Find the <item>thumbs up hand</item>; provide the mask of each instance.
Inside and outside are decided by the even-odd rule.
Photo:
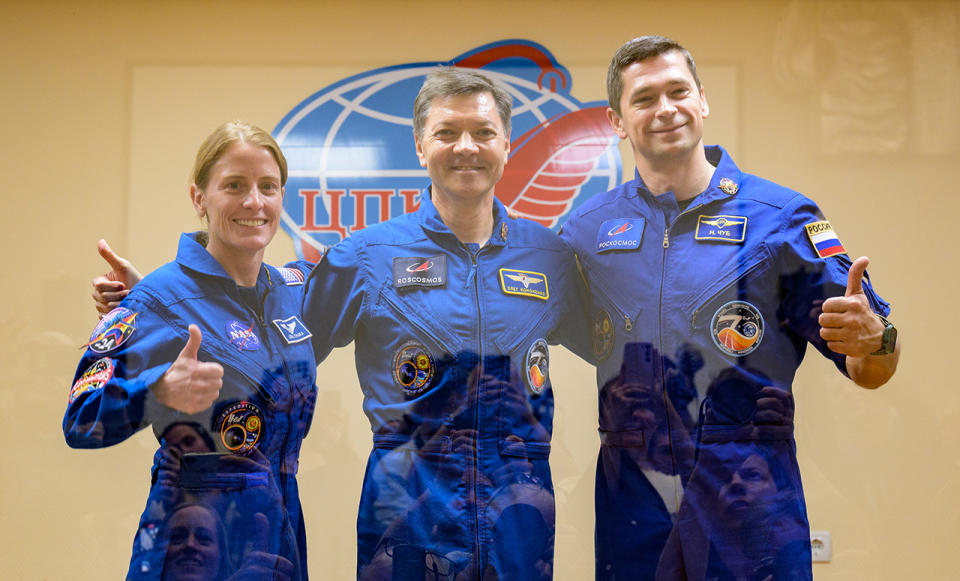
[[[98,243],[98,252],[106,261],[112,270],[91,280],[94,289],[93,296],[96,308],[101,317],[109,312],[118,305],[129,292],[131,288],[141,280],[142,276],[130,262],[114,253],[105,240],[101,239]]]
[[[848,283],[844,297],[832,297],[823,302],[822,312],[819,316],[820,334],[832,351],[854,357],[865,356],[881,348],[884,325],[872,310],[862,287],[862,279],[869,262],[868,257],[860,257],[854,261],[848,273]]]
[[[203,337],[197,325],[189,325],[190,337],[175,361],[152,389],[154,396],[167,407],[191,414],[202,411],[210,407],[217,399],[222,386],[223,368],[219,363],[198,361],[197,355]]]
[[[293,577],[295,571],[293,563],[287,559],[268,550],[269,540],[269,521],[263,513],[256,513],[251,548],[245,555],[239,569],[226,581],[260,581],[266,579],[278,581],[290,581]]]

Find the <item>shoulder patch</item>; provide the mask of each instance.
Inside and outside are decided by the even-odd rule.
[[[549,297],[548,282],[545,274],[536,272],[505,268],[499,269],[499,276],[501,288],[504,293],[509,294],[534,297],[546,301]]]
[[[295,286],[303,284],[305,278],[303,272],[298,269],[281,267],[277,269],[280,273],[288,286]]]
[[[808,237],[813,245],[815,251],[820,258],[826,258],[832,256],[846,253],[846,251],[833,229],[829,221],[824,220],[806,224],[804,227]]]
[[[95,362],[76,380],[71,389],[69,399],[69,403],[73,403],[80,395],[88,391],[100,389],[113,377],[115,363],[111,358],[104,357]]]
[[[709,240],[739,243],[745,241],[745,234],[747,223],[747,217],[743,216],[723,215],[711,216],[701,215],[698,217],[697,228],[695,235],[695,240]]]
[[[600,226],[597,236],[597,252],[604,252],[614,250],[633,250],[640,246],[645,223],[643,218],[621,218],[604,221]]]
[[[124,307],[117,307],[103,317],[94,330],[89,341],[86,346],[96,353],[106,353],[119,347],[131,337],[136,329],[133,323],[138,314]]]

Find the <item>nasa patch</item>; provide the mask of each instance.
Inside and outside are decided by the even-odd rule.
[[[289,344],[298,343],[311,337],[312,335],[301,320],[297,316],[293,315],[285,319],[276,319],[272,320],[273,324],[277,327],[284,339]]]
[[[593,346],[594,354],[598,361],[603,361],[607,359],[612,351],[615,332],[611,317],[605,309],[599,309],[594,318],[593,325]]]
[[[260,348],[260,340],[254,332],[254,323],[247,324],[236,320],[232,320],[227,322],[225,326],[227,338],[232,345],[236,346],[239,350],[254,351]]]
[[[413,340],[404,344],[395,354],[393,376],[395,381],[407,395],[417,395],[428,388],[435,372],[435,361],[428,349],[423,345]]]
[[[302,271],[298,269],[281,267],[278,270],[283,278],[287,286],[292,286],[303,285],[305,277]]]
[[[80,395],[88,391],[100,389],[113,377],[114,369],[115,365],[112,359],[105,357],[95,362],[76,380],[71,389],[69,399],[69,403],[73,403]]]
[[[597,252],[605,252],[613,250],[633,250],[640,246],[645,223],[643,218],[628,219],[623,218],[604,221],[600,226],[597,237]]]
[[[248,401],[241,401],[227,407],[220,415],[215,424],[220,434],[221,442],[226,449],[235,454],[246,454],[255,449],[263,434],[263,414],[258,406]]]
[[[711,240],[738,243],[745,241],[745,232],[747,224],[747,217],[741,216],[724,215],[710,216],[700,215],[698,218],[697,229],[695,235],[695,240]]]
[[[548,282],[545,274],[536,272],[505,268],[499,269],[499,278],[502,291],[506,294],[534,297],[543,300],[547,300],[549,296]]]
[[[137,314],[124,307],[117,307],[104,316],[94,330],[87,345],[91,350],[97,353],[105,353],[119,347],[131,337],[136,329],[133,324]]]
[[[742,357],[754,351],[761,343],[764,332],[764,320],[759,310],[753,305],[744,301],[731,301],[720,307],[715,313],[712,319],[710,329],[711,335],[715,344],[722,352],[735,357]]]
[[[548,378],[549,368],[549,355],[547,342],[542,338],[536,340],[528,349],[525,355],[524,362],[524,378],[529,389],[535,395],[540,395],[543,391]]]
[[[446,285],[446,259],[444,255],[425,258],[421,257],[397,257],[393,259],[394,286],[398,289],[413,287],[441,287]]]

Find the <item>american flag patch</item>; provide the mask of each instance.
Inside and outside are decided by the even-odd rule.
[[[819,221],[804,225],[806,232],[813,246],[815,251],[820,258],[826,258],[832,256],[846,253],[845,249],[828,221]]]
[[[299,269],[287,268],[282,267],[277,269],[280,273],[288,286],[302,285],[304,282],[304,275]]]

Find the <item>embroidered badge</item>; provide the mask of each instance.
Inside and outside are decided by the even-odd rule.
[[[534,395],[540,395],[543,391],[548,377],[549,367],[549,355],[547,342],[542,338],[536,340],[527,350],[524,360],[524,377],[528,387]]]
[[[695,239],[700,240],[715,240],[729,242],[739,243],[744,241],[747,222],[747,218],[742,216],[721,215],[715,216],[710,216],[700,215],[698,218],[697,229],[695,235]]]
[[[813,246],[815,251],[820,258],[826,258],[832,256],[847,253],[834,231],[829,221],[824,220],[806,224],[804,228]]]
[[[499,278],[503,293],[524,296],[528,296],[544,300],[549,298],[548,282],[545,274],[536,272],[504,268],[499,269]]]
[[[113,376],[115,364],[112,359],[105,357],[95,362],[76,380],[71,389],[69,399],[69,403],[73,403],[80,395],[86,392],[102,388]]]
[[[393,259],[393,268],[394,286],[398,289],[410,287],[440,287],[446,285],[446,258],[443,254],[435,257],[424,258],[420,257],[398,257]]]
[[[254,323],[247,324],[236,320],[232,320],[226,323],[226,332],[229,342],[235,346],[240,350],[253,351],[259,349],[260,345],[260,340],[254,332]]]
[[[413,340],[404,344],[396,353],[394,359],[394,369],[393,373],[395,381],[408,395],[417,395],[428,388],[435,372],[435,363],[432,356],[425,346]]]
[[[614,250],[630,250],[639,248],[645,223],[643,218],[628,219],[621,218],[604,221],[600,226],[597,237],[597,252],[604,252]]]
[[[764,331],[764,321],[761,313],[755,306],[744,301],[731,301],[720,307],[715,313],[711,322],[711,334],[714,342],[719,349],[729,355],[736,357],[744,356],[755,350],[761,343]]]
[[[260,440],[263,432],[263,414],[258,406],[248,401],[241,401],[227,407],[220,415],[215,424],[220,434],[222,444],[229,451],[236,454],[246,454],[252,451]]]
[[[593,323],[593,346],[594,354],[599,361],[603,361],[607,359],[612,351],[615,333],[611,318],[608,312],[601,308],[595,315]]]
[[[136,329],[133,324],[137,314],[124,307],[117,307],[103,317],[93,332],[87,346],[93,351],[99,353],[105,353],[119,347],[129,339]]]
[[[737,193],[739,187],[737,183],[732,180],[728,178],[722,178],[718,184],[720,189],[725,193],[729,195],[733,195]]]
[[[285,319],[276,319],[272,320],[273,324],[277,327],[284,339],[289,344],[298,343],[311,337],[312,335],[301,320],[297,316],[293,315]]]
[[[507,224],[504,221],[501,225],[500,232],[500,240],[506,242],[507,238],[508,228]]]
[[[292,268],[281,268],[277,268],[288,286],[295,286],[303,284],[305,278],[303,272],[298,269]]]

